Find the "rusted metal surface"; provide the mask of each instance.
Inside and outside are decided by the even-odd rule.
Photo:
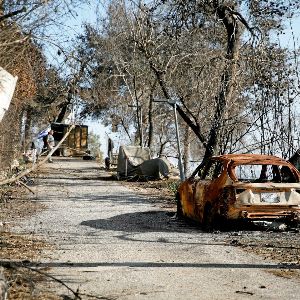
[[[300,173],[292,164],[285,160],[275,156],[244,154],[234,155],[225,155],[212,157],[209,164],[218,163],[221,165],[219,173],[212,170],[213,178],[205,178],[202,180],[192,177],[183,182],[179,187],[179,204],[180,213],[184,216],[197,221],[205,225],[218,222],[220,223],[232,220],[260,220],[281,219],[293,221],[300,221]],[[260,175],[254,181],[248,180],[240,179],[236,170],[242,166],[254,167],[260,170]],[[271,170],[268,174],[272,179],[268,181],[267,170]]]

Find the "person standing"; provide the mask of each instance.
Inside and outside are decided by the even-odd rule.
[[[55,143],[53,135],[53,130],[51,130],[48,132],[47,139],[47,147],[48,153],[55,147]],[[48,160],[48,162],[52,163],[53,161],[51,155]]]

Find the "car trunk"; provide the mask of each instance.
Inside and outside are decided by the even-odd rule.
[[[234,219],[242,218],[253,219],[266,219],[285,218],[294,219],[300,216],[300,183],[276,183],[272,182],[262,183],[248,183],[238,182],[233,185],[236,199],[234,203],[230,207],[229,205],[228,214],[229,218]]]

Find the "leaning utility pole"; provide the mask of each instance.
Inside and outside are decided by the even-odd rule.
[[[180,141],[179,131],[177,115],[177,101],[172,99],[173,100],[153,100],[153,102],[165,102],[169,104],[173,107],[175,124],[176,139],[177,143],[178,155],[178,166],[180,174],[180,177],[181,181],[185,180],[185,177],[183,169],[182,157]]]

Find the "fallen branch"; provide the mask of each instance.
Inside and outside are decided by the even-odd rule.
[[[75,297],[74,300],[80,300],[82,299],[79,294],[79,289],[77,289],[77,291],[74,290],[61,280],[49,274],[32,267],[28,266],[25,264],[21,262],[20,263],[2,262],[2,266],[8,269],[10,268],[16,270],[18,270],[18,268],[24,268],[37,273],[44,276],[49,278],[59,283],[72,293]]]
[[[48,273],[38,269],[39,268],[29,266],[22,262],[17,263],[17,262],[11,263],[13,262],[2,262],[0,267],[5,267],[3,268],[18,270],[19,268],[23,268],[39,274],[45,277],[49,278],[63,286],[75,296],[74,300],[82,300],[81,296],[85,296],[91,298],[102,300],[109,300],[116,299],[115,297],[111,297],[99,296],[90,294],[82,293],[79,292],[79,288],[75,291],[63,281]]]
[[[82,300],[82,297],[80,296],[86,296],[90,298],[93,298],[103,300],[110,300],[113,298],[107,298],[107,297],[92,295],[90,294],[80,293],[78,287],[76,291],[70,287],[63,281],[55,277],[54,276],[40,270],[39,269],[24,265],[23,263],[20,267],[25,268],[32,271],[49,278],[65,287],[68,290],[75,296],[74,300]]]
[[[75,298],[74,300],[78,299],[79,300],[83,299],[79,296],[79,289],[78,289],[75,291],[65,283],[61,280],[47,273],[41,271],[35,268],[30,267],[26,266],[23,265],[22,267],[38,273],[39,274],[52,279],[53,280],[59,283],[65,287],[68,290],[72,293],[74,294]]]
[[[2,181],[0,182],[0,186],[3,185],[12,183],[17,181],[24,176],[28,174],[46,162],[51,156],[59,147],[64,141],[70,133],[71,131],[75,126],[76,125],[72,125],[61,140],[60,141],[48,154],[42,161],[38,163],[33,165],[31,168],[27,169],[20,173],[16,176]]]
[[[31,193],[35,194],[35,192],[27,185],[23,182],[21,181],[17,181],[17,183],[21,184],[23,186],[28,189]]]

